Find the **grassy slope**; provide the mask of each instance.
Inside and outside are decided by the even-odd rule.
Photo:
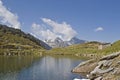
[[[44,48],[34,42],[29,39],[24,37],[22,30],[20,35],[20,33],[16,33],[17,31],[17,30],[10,28],[7,27],[5,28],[0,26],[0,54],[2,55],[7,54],[8,56],[9,53],[13,55],[16,55],[21,54],[19,55],[23,54],[21,55],[25,54],[23,55],[28,54],[29,54],[29,55],[34,53],[34,54],[38,53],[45,50],[44,49]],[[9,28],[10,29],[12,29],[10,31]],[[19,31],[21,30],[18,30],[18,32]],[[12,30],[14,30],[12,31],[11,31]]]
[[[110,54],[111,53],[120,51],[120,40],[117,41],[112,44],[113,45],[102,50],[101,49],[101,53],[106,54]]]
[[[64,54],[76,54],[89,53],[96,53],[97,49],[97,46],[101,43],[97,42],[90,42],[81,44],[73,45],[63,48],[55,48],[49,51],[51,53],[57,54],[57,53],[61,54],[59,53]]]
[[[74,45],[68,47],[62,48],[55,48],[49,51],[48,52],[48,53],[55,54],[70,54],[74,55],[78,54],[76,55],[87,54],[100,55],[104,55],[119,51],[120,51],[120,40],[115,42],[112,44],[113,45],[102,50],[98,50],[98,46],[101,44],[98,42],[90,42],[82,44]]]

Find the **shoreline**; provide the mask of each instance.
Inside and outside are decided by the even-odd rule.
[[[104,56],[100,58],[91,59],[81,63],[72,70],[73,73],[77,73],[81,75],[85,75],[86,78],[92,80],[118,80],[120,79],[119,74],[120,76],[120,50],[119,52],[113,53],[106,56]]]

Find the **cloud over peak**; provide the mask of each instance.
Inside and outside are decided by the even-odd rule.
[[[77,32],[76,31],[72,29],[71,25],[70,25],[65,22],[59,23],[50,19],[46,18],[42,18],[41,20],[45,23],[43,24],[47,24],[51,29],[47,28],[49,29],[42,29],[38,31],[35,32],[35,30],[32,31],[36,34],[38,32],[40,32],[42,36],[43,37],[47,39],[56,39],[54,38],[59,37],[66,41],[71,39],[73,37],[77,35]],[[41,26],[41,28],[45,28],[43,26],[39,25],[39,29]],[[34,26],[34,27],[38,25],[33,24]]]
[[[32,25],[32,30],[33,34],[40,38],[51,40],[49,39],[54,39],[59,35],[57,35],[48,29],[46,29],[41,25],[34,23]]]
[[[15,28],[20,29],[21,24],[20,23],[18,20],[18,16],[15,14],[11,12],[3,5],[2,0],[0,0],[0,22],[4,24]]]

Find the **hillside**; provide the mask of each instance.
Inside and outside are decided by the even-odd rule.
[[[14,54],[18,55],[18,53],[20,54],[24,54],[31,53],[35,51],[37,50],[35,49],[39,50],[50,49],[50,47],[46,44],[33,36],[29,34],[27,34],[22,31],[21,30],[12,28],[4,25],[0,25],[0,54],[3,55],[16,55]]]
[[[72,55],[77,54],[81,54],[85,53],[83,54],[88,53],[95,53],[98,49],[98,45],[100,45],[100,43],[98,42],[92,41],[94,42],[90,42],[79,44],[73,45],[63,48],[55,48],[49,51],[50,53],[59,54],[74,54]]]
[[[66,54],[70,54],[80,56],[78,55],[85,56],[98,56],[102,55],[100,56],[105,55],[115,52],[120,51],[120,45],[119,47],[120,43],[120,39],[119,41],[117,41],[112,44],[110,45],[112,46],[109,46],[101,50],[97,48],[102,44],[102,43],[94,41],[81,44],[73,45],[63,48],[56,48],[49,51],[48,52],[48,53],[55,54],[64,54],[62,55]]]
[[[102,52],[100,53],[107,54],[120,51],[120,40],[119,40],[115,42],[111,45],[111,46],[106,48],[100,51]]]

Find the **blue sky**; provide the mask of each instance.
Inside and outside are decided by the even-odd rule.
[[[2,0],[3,5],[5,8],[16,16],[18,17],[14,20],[16,20],[20,23],[20,27],[23,31],[34,34],[36,36],[41,39],[45,39],[47,37],[52,38],[53,36],[57,36],[61,37],[66,40],[66,38],[70,38],[74,36],[76,36],[81,39],[90,40],[94,40],[106,42],[113,42],[120,39],[119,37],[120,31],[120,0],[13,0]],[[66,31],[62,31],[61,28],[66,29]],[[64,27],[59,28],[61,27],[56,27],[61,25],[62,26]]]

